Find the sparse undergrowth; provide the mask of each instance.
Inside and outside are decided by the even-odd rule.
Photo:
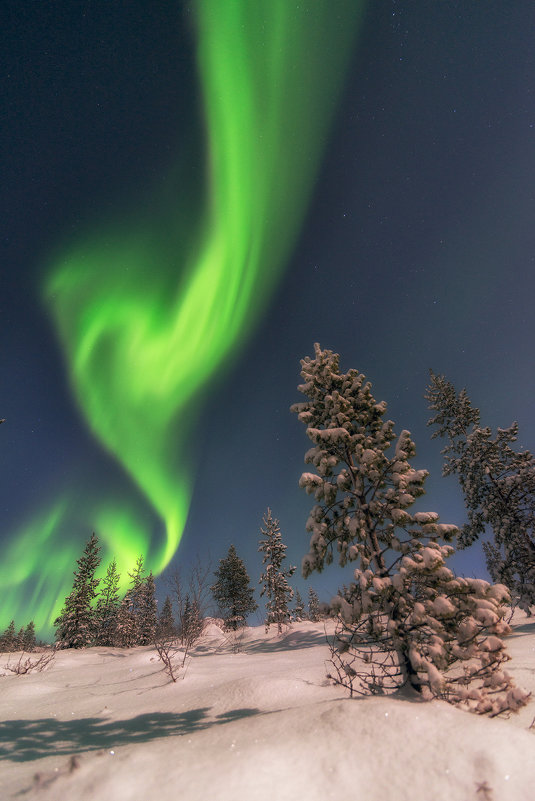
[[[163,669],[173,682],[184,678],[187,670],[189,648],[181,646],[177,640],[163,640],[155,640],[154,646],[157,652],[159,660],[163,663]]]
[[[20,656],[18,660],[13,663],[9,661],[2,667],[9,672],[18,675],[22,675],[34,672],[42,672],[54,661],[56,652],[53,648],[38,655],[30,656],[25,656],[24,651]]]

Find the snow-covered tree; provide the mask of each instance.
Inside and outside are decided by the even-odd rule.
[[[176,628],[173,614],[172,603],[168,594],[164,601],[158,620],[158,628],[157,630],[159,639],[164,640],[171,639],[176,636]]]
[[[97,645],[104,646],[113,646],[116,642],[116,633],[120,603],[119,587],[120,577],[118,570],[115,557],[108,566],[106,574],[102,580],[102,584],[100,588],[95,611],[96,623],[96,634],[95,641]]]
[[[33,620],[29,622],[24,630],[22,641],[22,649],[28,652],[32,652],[35,648],[37,644],[36,638],[34,621]]]
[[[136,616],[133,610],[133,606],[131,598],[131,591],[128,589],[122,600],[118,611],[116,631],[114,645],[127,648],[133,647],[138,644],[138,628]]]
[[[93,533],[86,545],[82,556],[77,560],[78,568],[75,572],[72,591],[65,601],[62,611],[53,623],[56,627],[56,641],[61,648],[80,648],[90,645],[95,635],[95,610],[92,604],[97,594],[97,590],[100,580],[95,577],[95,573],[100,563],[98,537]]]
[[[515,421],[508,429],[499,429],[493,438],[490,427],[480,428],[480,411],[472,405],[465,389],[457,394],[454,385],[443,376],[432,373],[426,396],[430,409],[436,413],[427,424],[438,426],[431,436],[447,438],[448,443],[442,452],[445,458],[443,475],[458,475],[468,514],[468,523],[463,526],[459,539],[461,547],[466,547],[491,529],[495,540],[483,544],[488,570],[493,579],[506,585],[511,592],[512,600],[528,613],[535,602],[535,458],[528,450],[515,451],[512,445],[518,439],[518,425]]]
[[[157,626],[157,603],[155,595],[156,591],[154,577],[151,570],[147,577],[143,580],[140,591],[138,614],[139,618],[139,636],[138,643],[141,645],[151,644],[155,638]]]
[[[226,557],[220,560],[219,567],[214,573],[216,581],[211,588],[214,599],[220,610],[227,629],[236,630],[245,625],[247,615],[255,611],[258,607],[254,599],[254,593],[249,584],[250,580],[244,563],[237,555],[234,545],[231,545]]]
[[[16,639],[15,624],[14,620],[11,620],[8,626],[0,638],[0,650],[5,652],[9,652],[15,650]]]
[[[130,604],[131,621],[133,642],[134,645],[139,645],[141,640],[141,612],[143,601],[143,591],[145,579],[145,575],[144,556],[141,554],[137,559],[134,568],[132,572],[128,574],[130,578],[130,586],[128,590],[128,596]]]
[[[263,563],[265,569],[260,578],[260,583],[264,585],[260,594],[267,597],[265,626],[266,632],[271,624],[276,624],[278,633],[282,633],[283,625],[290,622],[290,612],[288,605],[293,596],[293,591],[288,582],[288,578],[292,576],[296,568],[292,566],[286,570],[281,569],[287,547],[283,542],[278,519],[274,519],[269,508],[263,518],[263,524],[265,528],[261,527],[261,533],[264,538],[259,541],[259,552],[263,553]]]
[[[300,621],[305,620],[307,616],[305,610],[305,605],[300,593],[297,589],[294,594],[294,598],[293,619],[296,621]]]
[[[407,511],[423,493],[427,471],[413,469],[409,462],[416,452],[408,430],[395,437],[392,421],[384,420],[386,404],[373,399],[370,383],[354,369],[341,374],[338,355],[315,345],[315,356],[301,361],[304,383],[298,387],[308,400],[291,407],[305,425],[313,446],[304,457],[316,470],[302,474],[299,485],[315,496],[316,501],[306,525],[311,534],[310,548],[302,563],[304,577],[332,561],[334,550],[341,566],[356,563],[352,581],[330,604],[338,614],[338,625],[332,648],[333,680],[358,693],[384,693],[408,685],[425,698],[438,697],[477,712],[495,714],[524,705],[528,695],[516,687],[502,665],[508,659],[501,636],[511,631],[503,619],[509,595],[504,585],[493,586],[483,580],[456,577],[444,562],[454,549],[438,540],[451,540],[457,533],[456,526],[439,524],[437,513]]]
[[[140,611],[143,600],[143,589],[145,578],[144,558],[141,554],[136,561],[133,571],[128,573],[130,580],[130,584],[125,595],[122,600],[117,614],[116,644],[123,647],[134,647],[140,644],[141,638],[141,618]]]
[[[16,644],[16,650],[22,650],[23,648],[25,631],[24,627],[21,627],[17,633],[15,642]]]
[[[315,622],[319,621],[321,616],[320,614],[319,599],[317,594],[313,588],[309,586],[308,611],[308,617],[311,622]]]

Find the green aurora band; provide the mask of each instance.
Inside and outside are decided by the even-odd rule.
[[[178,547],[188,513],[192,488],[191,467],[185,463],[189,433],[210,379],[245,340],[272,295],[302,223],[362,13],[360,0],[337,0],[334,14],[332,0],[199,0],[195,4],[197,51],[205,131],[205,189],[195,225],[186,225],[180,217],[185,198],[173,200],[165,212],[166,226],[147,213],[93,228],[92,233],[55,254],[45,282],[44,295],[64,353],[72,391],[91,432],[124,469],[142,497],[164,525],[165,535],[157,537],[137,517],[127,498],[84,502],[68,490],[47,514],[42,514],[19,532],[10,546],[0,575],[6,617],[34,618],[40,632],[48,632],[72,581],[74,562],[92,526],[103,542],[103,562],[116,555],[121,571],[130,570],[139,552],[146,554],[148,567],[158,574],[170,562]],[[74,509],[86,515],[81,538],[72,543]],[[162,189],[160,205],[169,200]]]

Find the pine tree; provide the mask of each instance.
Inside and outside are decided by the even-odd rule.
[[[141,641],[141,610],[143,599],[143,595],[144,575],[145,571],[143,555],[140,555],[136,561],[133,572],[128,574],[131,580],[130,587],[128,593],[130,602],[131,620],[133,627],[133,645],[139,645]]]
[[[96,606],[95,614],[96,620],[96,634],[95,641],[97,645],[104,646],[113,646],[116,642],[116,632],[118,621],[118,614],[120,606],[119,586],[120,580],[120,576],[118,571],[115,557],[108,566],[106,574],[102,582]]]
[[[141,587],[139,606],[139,644],[144,645],[153,643],[156,635],[157,621],[157,603],[155,595],[156,591],[154,578],[151,570],[144,580]]]
[[[27,625],[24,631],[22,642],[23,649],[27,652],[31,652],[35,649],[37,642],[36,643],[35,627],[34,622],[32,619]]]
[[[336,549],[340,566],[356,563],[352,582],[338,593],[330,606],[338,615],[338,625],[331,649],[333,671],[330,677],[354,693],[386,693],[407,684],[425,698],[438,697],[471,710],[496,714],[523,706],[528,694],[515,687],[502,665],[508,658],[501,637],[511,631],[503,619],[508,598],[507,588],[476,579],[458,578],[444,564],[454,549],[437,541],[450,540],[458,534],[456,526],[439,524],[437,513],[407,511],[423,493],[427,471],[413,469],[409,462],[416,452],[408,430],[395,437],[392,421],[383,420],[387,404],[374,401],[370,383],[354,369],[341,374],[338,355],[315,345],[315,358],[308,357],[301,361],[304,383],[298,388],[308,399],[291,407],[305,425],[313,446],[304,457],[317,471],[302,474],[299,484],[317,499],[306,525],[311,535],[309,552],[303,559],[304,577],[330,562]]]
[[[127,591],[121,602],[118,612],[115,638],[114,645],[126,648],[134,647],[138,644],[137,640],[138,634],[137,622],[135,616],[132,605],[130,591]]]
[[[261,528],[261,533],[265,539],[260,539],[258,551],[263,553],[263,563],[266,567],[260,578],[263,587],[260,594],[267,596],[266,609],[266,632],[271,624],[277,624],[278,634],[282,632],[283,625],[290,621],[290,613],[287,605],[293,596],[293,591],[289,584],[287,579],[292,576],[296,568],[292,567],[285,571],[281,570],[287,547],[283,542],[278,520],[274,519],[269,507],[262,520],[265,528]]]
[[[313,588],[309,586],[308,613],[308,617],[311,622],[316,622],[320,620],[320,616],[319,599],[317,594]]]
[[[512,445],[518,438],[518,425],[515,421],[508,429],[499,429],[493,438],[491,428],[480,428],[480,411],[472,405],[465,388],[458,395],[452,383],[431,371],[431,380],[426,395],[430,409],[437,413],[427,423],[438,427],[431,437],[445,437],[449,442],[442,452],[445,458],[443,475],[458,475],[468,513],[468,523],[463,526],[459,539],[461,547],[467,547],[491,528],[494,536],[494,543],[483,543],[488,572],[494,580],[505,584],[511,592],[513,601],[528,613],[535,602],[535,457],[528,451],[515,452]]]
[[[24,627],[21,627],[18,632],[15,639],[15,650],[22,650],[23,648],[25,631]]]
[[[305,607],[304,602],[300,593],[297,589],[294,594],[295,599],[294,604],[293,616],[296,621],[301,621],[306,619]]]
[[[81,558],[77,560],[78,568],[75,572],[72,591],[66,599],[62,612],[54,622],[56,629],[56,639],[61,648],[79,648],[89,646],[94,638],[95,630],[95,612],[92,603],[97,594],[97,590],[100,580],[95,578],[95,573],[100,563],[98,539],[93,532],[86,545]]]
[[[15,650],[16,637],[15,628],[15,623],[12,619],[10,623],[2,635],[0,639],[0,646],[1,650],[5,652],[9,652]]]
[[[141,644],[142,634],[142,620],[141,611],[143,602],[144,572],[144,557],[140,554],[132,572],[128,574],[130,578],[130,585],[120,605],[117,620],[117,643],[123,647],[134,647]]]
[[[175,621],[173,615],[172,603],[168,594],[164,601],[164,602],[158,621],[158,637],[164,640],[171,639],[176,636],[176,630]]]
[[[249,585],[250,580],[243,562],[237,555],[234,545],[231,545],[226,558],[220,560],[219,567],[214,573],[217,582],[211,587],[213,596],[220,609],[225,622],[225,627],[234,631],[245,625],[247,615],[255,611],[258,607],[254,600],[253,590]]]

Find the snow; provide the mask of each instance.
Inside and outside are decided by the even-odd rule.
[[[325,679],[326,648],[323,623],[297,622],[280,637],[259,627],[245,629],[240,652],[235,652],[236,638],[228,638],[213,621],[190,660],[185,677],[171,684],[151,646],[132,649],[104,648],[61,651],[45,673],[0,676],[0,782],[2,799],[54,799],[129,801],[148,798],[226,801],[232,799],[293,801],[304,796],[309,801],[364,798],[368,801],[444,801],[492,797],[495,801],[530,801],[533,797],[535,731],[528,728],[535,715],[535,702],[507,720],[475,716],[440,701],[422,702],[408,696],[351,699]],[[535,624],[520,611],[513,621],[513,635],[505,639],[512,659],[506,666],[519,684],[535,693]],[[0,655],[0,675],[7,658]]]

